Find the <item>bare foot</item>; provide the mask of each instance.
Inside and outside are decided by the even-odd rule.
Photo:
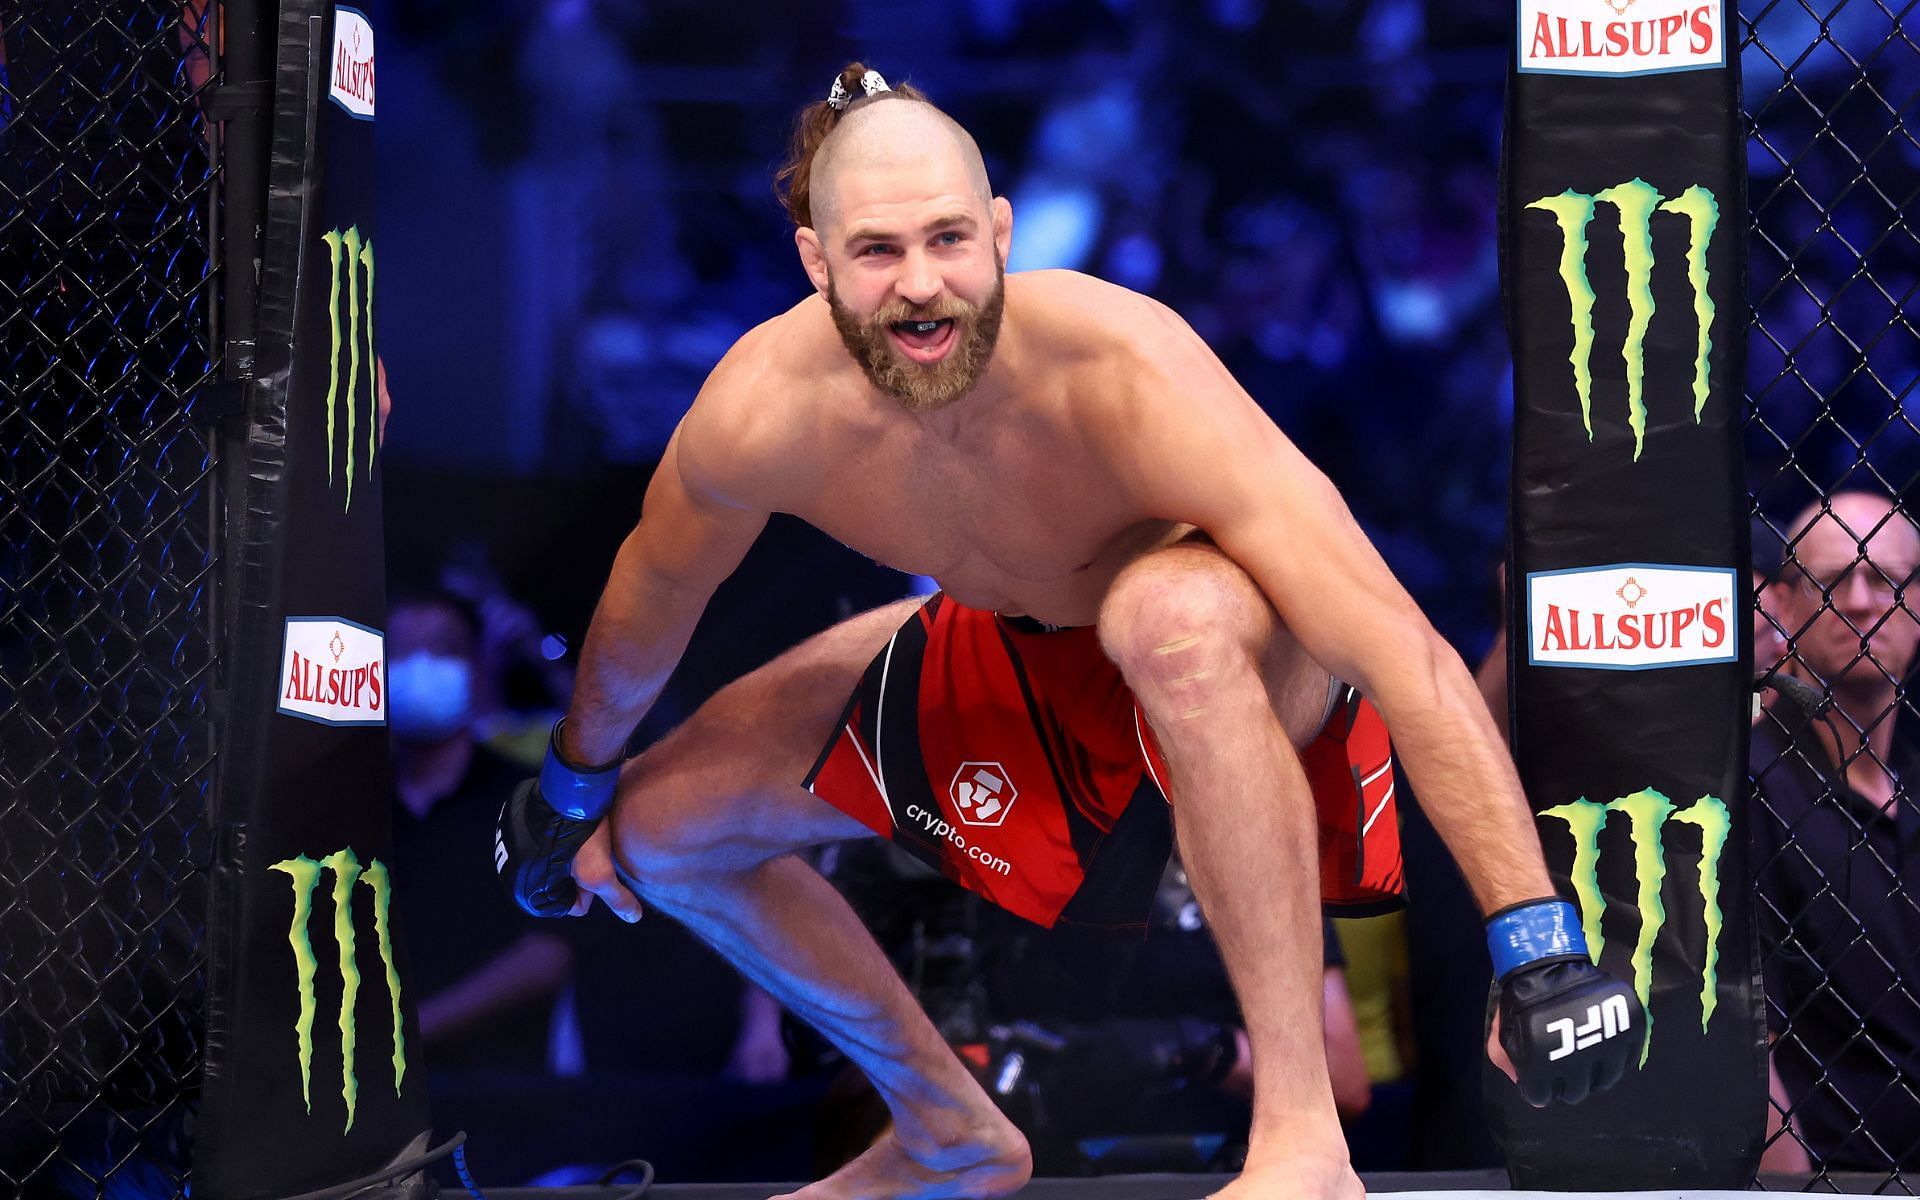
[[[1346,1161],[1316,1162],[1281,1163],[1257,1169],[1249,1167],[1232,1183],[1212,1195],[1209,1200],[1353,1200],[1365,1200],[1365,1187]]]
[[[996,1123],[968,1142],[919,1153],[908,1153],[890,1127],[868,1150],[829,1177],[775,1200],[931,1200],[948,1197],[991,1198],[1008,1195],[1024,1187],[1032,1173],[1031,1155],[1024,1138],[1012,1124],[995,1112]]]

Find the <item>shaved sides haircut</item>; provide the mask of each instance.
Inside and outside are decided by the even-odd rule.
[[[921,90],[907,83],[870,96],[862,95],[861,80],[869,68],[859,62],[848,64],[839,75],[841,85],[854,100],[839,109],[820,99],[801,111],[787,156],[775,175],[775,189],[795,226],[817,228],[824,202],[829,203],[834,175],[845,167],[909,162],[927,153],[935,138],[946,137],[961,159],[984,204],[991,201],[992,193],[984,162],[975,140],[957,121],[933,104]]]

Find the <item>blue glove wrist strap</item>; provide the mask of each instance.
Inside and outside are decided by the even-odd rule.
[[[560,815],[578,821],[597,820],[608,810],[614,797],[620,768],[620,761],[599,768],[579,769],[565,761],[558,749],[560,722],[556,723],[539,777],[539,786],[542,797]]]
[[[1487,920],[1486,927],[1487,941],[1496,979],[1502,979],[1515,970],[1544,958],[1571,955],[1588,955],[1588,950],[1575,906],[1561,898],[1536,901],[1504,909]]]

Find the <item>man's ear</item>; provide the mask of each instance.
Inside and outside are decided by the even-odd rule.
[[[1013,219],[1010,201],[1004,196],[994,197],[991,206],[992,224],[994,241],[1002,262],[1006,261],[1010,252]]]
[[[795,232],[795,242],[805,271],[820,295],[825,296],[829,290],[829,275],[823,246],[816,231],[810,227],[798,227]]]

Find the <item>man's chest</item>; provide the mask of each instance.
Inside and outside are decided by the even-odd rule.
[[[939,577],[962,571],[986,571],[1030,582],[1051,582],[1084,567],[1115,535],[1132,523],[1124,507],[1095,489],[1055,477],[956,472],[919,477],[878,472],[858,472],[822,490],[801,516],[856,550],[902,570]]]
[[[821,472],[794,507],[795,514],[868,557],[910,573],[931,576],[950,588],[965,587],[1017,596],[1032,589],[1067,583],[1096,567],[1147,518],[1122,495],[1103,466],[1081,448],[1038,438],[1019,445],[1008,439],[965,452],[942,454],[913,443],[879,445]]]

